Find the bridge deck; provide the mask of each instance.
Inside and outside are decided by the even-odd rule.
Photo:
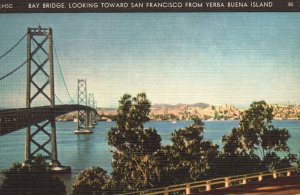
[[[90,110],[96,112],[96,110],[90,107],[81,105],[56,105],[54,108],[47,106],[40,107],[26,108],[0,110],[0,136],[3,135],[7,134],[34,124],[47,120],[52,117],[56,117],[73,111],[80,110]]]

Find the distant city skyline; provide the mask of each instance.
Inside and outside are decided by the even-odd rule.
[[[52,27],[54,36],[54,43],[66,82],[72,96],[76,93],[77,78],[86,78],[88,83],[88,91],[94,93],[99,107],[117,107],[120,98],[125,92],[134,95],[141,92],[146,93],[152,104],[205,103],[216,105],[232,104],[241,107],[246,107],[254,101],[264,100],[270,103],[283,103],[300,104],[300,13],[228,13],[125,13],[37,14],[1,14],[0,23],[0,56],[20,39],[26,32],[28,27]],[[13,106],[21,107],[25,105],[25,66],[16,73],[17,77],[8,78],[0,82],[1,97],[0,102],[0,107]],[[0,77],[12,70],[26,59],[26,38],[19,47],[11,54],[0,60]],[[67,102],[69,97],[65,94],[61,76],[58,73],[55,79],[56,87],[56,93],[60,99]],[[59,73],[56,59],[55,72]]]

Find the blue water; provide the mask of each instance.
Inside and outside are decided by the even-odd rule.
[[[57,122],[57,137],[58,155],[59,161],[64,165],[72,166],[72,176],[76,175],[82,169],[92,166],[99,166],[111,173],[111,158],[112,156],[110,152],[111,148],[107,144],[107,133],[111,127],[115,126],[115,122],[98,122],[98,125],[93,130],[95,134],[83,135],[74,135],[73,132],[76,124],[72,122]],[[25,129],[0,137],[0,169],[5,169],[11,167],[12,163],[17,162],[22,162],[24,159]],[[205,129],[204,138],[211,140],[216,144],[221,145],[220,139],[222,135],[226,134],[234,127],[238,126],[239,121],[205,121]],[[162,144],[170,144],[170,135],[175,129],[182,128],[193,123],[190,121],[177,121],[177,123],[173,123],[166,121],[152,121],[145,124],[145,126],[155,128],[161,136],[162,140]],[[274,125],[282,128],[286,128],[290,131],[291,137],[289,144],[291,147],[293,152],[298,154],[300,147],[300,120],[292,120],[290,121],[273,121]]]

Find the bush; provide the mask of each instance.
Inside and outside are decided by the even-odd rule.
[[[2,184],[0,188],[0,195],[22,195],[26,194],[31,195],[62,195],[66,194],[66,188],[63,182],[58,179],[59,178],[54,177],[47,167],[45,160],[42,156],[37,156],[33,163],[30,167],[26,166],[23,166],[19,163],[14,164],[11,168],[2,172],[4,178]]]

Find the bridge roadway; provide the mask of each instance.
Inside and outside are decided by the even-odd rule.
[[[49,119],[53,116],[56,117],[73,111],[82,110],[86,110],[93,111],[97,113],[96,110],[90,107],[82,105],[74,104],[70,105],[57,105],[53,108],[49,106],[26,108],[10,109],[0,110],[0,136],[10,133],[15,131],[29,126]]]

